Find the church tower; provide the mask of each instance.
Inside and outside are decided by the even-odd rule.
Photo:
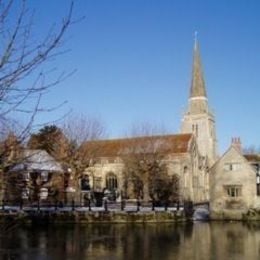
[[[217,143],[216,139],[215,122],[214,116],[209,108],[205,84],[203,74],[198,43],[197,38],[195,38],[193,58],[192,76],[189,99],[188,108],[185,114],[182,119],[181,133],[192,133],[196,136],[198,147],[200,154],[206,158],[210,167],[216,160],[216,149]]]

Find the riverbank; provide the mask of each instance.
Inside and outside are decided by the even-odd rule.
[[[22,212],[8,213],[0,213],[0,222],[4,223],[3,222],[7,220],[14,221],[20,221],[25,224],[34,224],[32,223],[41,224],[79,224],[102,223],[167,223],[184,222],[188,221],[183,211],[164,211],[134,212],[112,211],[89,211],[85,212],[81,211],[63,211],[59,212],[55,211],[38,211],[26,212],[20,211]]]
[[[210,212],[210,220],[229,221],[260,221],[260,209],[253,209],[252,207],[252,209],[241,211],[243,210],[234,210],[236,209],[228,210],[224,210],[217,212]]]
[[[87,224],[104,223],[104,224],[121,223],[175,223],[197,221],[244,221],[248,222],[253,221],[260,221],[260,210],[252,209],[244,212],[231,210],[232,211],[227,211],[216,214],[210,214],[206,209],[200,208],[195,210],[193,214],[185,214],[184,210],[172,210],[160,208],[153,210],[142,209],[129,211],[111,210],[106,210],[98,208],[94,208],[94,210],[73,210],[69,208],[58,209],[43,209],[31,208],[30,210],[4,211],[0,211],[0,223],[12,222],[15,223],[19,222],[22,224],[55,224]]]

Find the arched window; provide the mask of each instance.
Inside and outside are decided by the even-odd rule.
[[[117,177],[113,172],[109,172],[106,177],[106,188],[111,191],[117,189],[118,185],[117,181]]]
[[[90,188],[90,184],[89,175],[83,175],[82,179],[81,180],[81,190],[84,191],[89,191],[91,187]]]
[[[192,124],[192,132],[196,135],[194,136],[198,137],[199,129],[198,128],[198,124]]]
[[[185,165],[183,169],[184,175],[184,188],[187,188],[188,186],[188,178],[191,176],[188,176],[188,167],[186,166]]]

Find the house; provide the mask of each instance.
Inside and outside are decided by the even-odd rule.
[[[258,185],[257,173],[255,169],[247,159],[250,156],[244,156],[242,153],[240,138],[233,138],[230,148],[220,157],[210,170],[210,176],[209,180],[210,186],[210,214],[212,219],[242,219],[243,215],[247,213],[249,209],[256,207],[259,200]]]

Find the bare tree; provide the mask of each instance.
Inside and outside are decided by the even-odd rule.
[[[169,150],[168,144],[164,138],[164,135],[154,135],[154,130],[159,128],[151,127],[151,125],[144,124],[139,127],[135,126],[132,132],[134,137],[130,138],[128,144],[127,148],[123,150],[121,155],[124,163],[125,187],[126,193],[133,193],[136,198],[141,198],[145,201],[149,201],[150,199],[157,200],[167,200],[172,196],[175,200],[178,195],[178,176],[169,176],[168,173],[167,163],[165,161],[165,157]]]
[[[255,145],[251,145],[249,146],[245,146],[247,147],[243,148],[243,154],[258,154],[260,153],[260,149],[259,145],[257,148]]]
[[[66,137],[77,146],[79,147],[79,146],[87,141],[91,141],[100,139],[100,138],[104,137],[105,133],[105,128],[101,120],[97,118],[85,115],[78,115],[72,114],[66,118],[64,123],[62,126],[63,131]]]
[[[41,107],[41,97],[51,88],[63,80],[69,74],[60,73],[54,77],[54,75],[49,75],[50,71],[45,68],[43,65],[52,60],[63,52],[61,48],[64,35],[72,23],[72,18],[73,2],[71,2],[67,15],[63,18],[59,27],[52,26],[48,32],[39,41],[35,40],[33,22],[33,13],[27,9],[27,0],[18,1],[9,0],[5,1],[0,1],[0,97],[0,134],[7,129],[13,128],[13,125],[18,124],[17,120],[19,113],[26,115],[28,121],[20,133],[20,139],[25,137],[29,132],[30,127],[31,129],[35,117],[39,112],[46,111],[51,108]]]
[[[33,11],[28,9],[28,4],[26,0],[16,1],[10,0],[0,1],[0,168],[4,171],[10,167],[18,156],[21,149],[15,149],[22,146],[23,142],[29,135],[36,117],[40,112],[49,111],[55,108],[48,108],[41,104],[42,97],[53,87],[66,78],[70,74],[51,69],[48,62],[52,62],[55,58],[64,53],[62,49],[64,35],[73,22],[72,19],[73,1],[69,1],[68,12],[61,20],[59,27],[54,25],[38,40],[35,36],[35,32],[39,30],[34,27]],[[25,119],[25,123],[21,124],[19,119],[21,116]],[[11,137],[14,132],[15,139]],[[59,74],[51,73],[57,71]]]
[[[0,1],[0,161],[0,177],[3,181],[3,172],[12,165],[20,152],[23,142],[29,135],[35,121],[35,117],[41,112],[46,112],[51,111],[56,108],[45,107],[42,103],[42,97],[52,88],[69,76],[71,72],[67,73],[60,71],[55,68],[50,68],[50,63],[66,51],[62,48],[64,36],[72,23],[73,0],[68,0],[68,11],[61,20],[59,25],[53,24],[46,33],[37,38],[36,36],[39,32],[38,28],[34,27],[34,15],[33,11],[29,9],[29,3],[25,0],[18,1],[10,0]],[[20,122],[20,116],[26,121],[22,125]],[[1,183],[5,186],[5,180]]]
[[[81,116],[72,115],[68,117],[61,128],[67,140],[67,147],[66,151],[62,160],[71,168],[74,175],[75,175],[76,179],[80,178],[85,169],[89,167],[95,158],[95,154],[99,148],[97,140],[101,139],[105,134],[105,128],[103,124],[99,119],[92,117],[80,115]]]

